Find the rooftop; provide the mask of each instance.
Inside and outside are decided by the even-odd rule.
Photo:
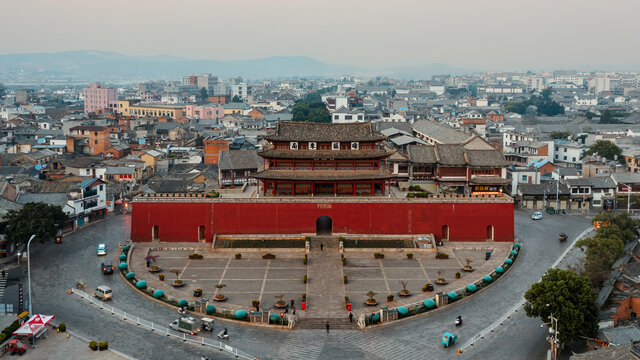
[[[448,144],[453,144],[462,143],[468,140],[473,135],[466,134],[451,127],[428,120],[420,120],[413,125],[413,131],[419,133],[434,139],[437,143]]]
[[[319,123],[283,122],[279,122],[274,132],[269,132],[265,138],[272,141],[304,141],[327,142],[352,141],[380,141],[385,139],[384,135],[374,134],[371,123],[355,123],[341,124]]]

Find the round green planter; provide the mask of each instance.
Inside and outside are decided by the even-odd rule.
[[[511,259],[507,259],[506,258],[505,263],[509,265],[513,264],[513,260]]]
[[[206,309],[206,313],[210,315],[214,313],[215,311],[215,307],[213,305],[209,304],[208,306],[207,304],[205,311]]]
[[[247,312],[244,310],[237,310],[235,313],[236,320],[237,319],[245,319],[247,315]]]
[[[118,267],[121,270],[126,270],[128,268],[128,264],[125,262],[123,262],[119,264]]]
[[[495,270],[496,272],[496,273],[500,274],[504,273],[504,268],[500,266],[498,266],[498,268],[497,266]]]
[[[127,258],[127,255],[123,254],[121,254],[120,256],[119,254],[119,259],[121,262],[125,262]]]
[[[380,314],[376,312],[377,313],[373,314],[372,319],[373,322],[378,322],[380,319]]]
[[[159,299],[163,297],[164,295],[164,291],[158,289],[153,292],[153,297],[157,299]]]
[[[452,291],[447,294],[449,299],[455,300],[460,296],[454,291]]]
[[[145,280],[141,280],[136,283],[136,287],[139,289],[145,289],[147,286],[147,284]]]
[[[435,300],[431,299],[427,299],[423,301],[424,306],[428,309],[431,309],[436,307],[436,303]]]
[[[514,250],[512,250],[509,252],[511,253],[509,254],[514,256],[518,255],[518,251]]]
[[[128,272],[125,276],[126,279],[131,280],[131,279],[135,278],[135,273],[133,272]]]
[[[493,278],[489,275],[485,275],[483,278],[483,281],[488,283],[491,282],[492,282]]]
[[[469,284],[466,286],[466,290],[470,292],[474,292],[478,289],[477,288],[475,284]]]
[[[188,301],[184,299],[179,299],[177,303],[177,305],[181,307],[188,306]]]
[[[406,307],[402,306],[398,307],[397,310],[399,315],[404,315],[408,314],[408,309]]]
[[[280,316],[277,314],[271,314],[269,317],[270,320],[274,322],[276,322],[280,320]]]
[[[514,245],[512,245],[516,248],[521,248],[521,244],[519,243],[514,243]]]
[[[123,253],[125,253],[125,254],[129,251],[130,247],[126,245],[125,246],[124,245],[122,249]]]

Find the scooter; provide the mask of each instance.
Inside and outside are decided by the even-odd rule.
[[[181,315],[185,315],[187,312],[185,308],[183,307],[179,307],[178,309],[178,313]]]
[[[456,327],[461,326],[463,321],[461,316],[458,316],[455,321],[455,323]]]
[[[217,336],[218,336],[219,339],[223,340],[227,340],[229,337],[229,335],[223,330],[219,332]]]

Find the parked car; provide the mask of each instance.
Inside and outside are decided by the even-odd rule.
[[[537,211],[532,215],[532,219],[534,220],[538,220],[542,219],[542,212],[538,211]]]
[[[7,352],[8,352],[12,355],[13,355],[17,354],[21,356],[26,353],[27,349],[26,345],[17,339],[13,339],[9,341],[7,348]]]
[[[111,288],[103,285],[104,286],[99,286],[95,291],[95,296],[100,299],[104,301],[104,300],[108,300],[112,298],[113,294],[113,292]]]
[[[106,255],[106,250],[107,252],[106,245],[104,244],[99,244],[97,248],[97,254],[98,256],[102,256]]]
[[[114,268],[112,264],[108,262],[106,262],[101,264],[101,268],[104,275],[108,275],[113,274]]]

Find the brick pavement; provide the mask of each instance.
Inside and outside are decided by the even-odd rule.
[[[29,345],[26,353],[20,359],[38,359],[57,360],[80,359],[113,360],[124,360],[128,358],[121,356],[110,350],[104,351],[93,351],[88,347],[88,343],[76,337],[66,337],[65,333],[59,333],[49,328],[47,338],[41,339],[36,342],[36,349]]]

